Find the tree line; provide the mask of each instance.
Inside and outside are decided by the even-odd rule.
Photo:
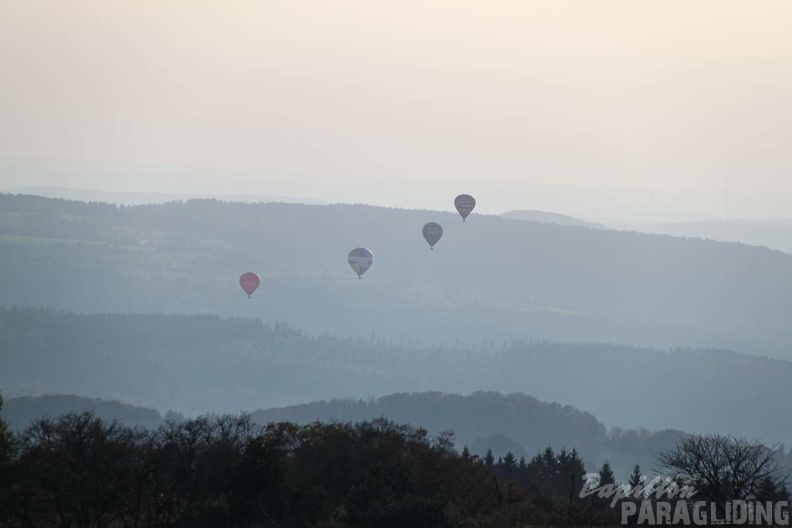
[[[619,512],[605,495],[582,496],[586,467],[576,451],[546,449],[529,460],[509,454],[496,460],[491,452],[482,458],[454,447],[452,432],[431,436],[425,429],[381,419],[355,423],[315,423],[301,426],[284,421],[257,426],[248,415],[208,417],[168,422],[155,430],[125,426],[88,413],[39,419],[20,434],[11,434],[0,420],[0,526],[9,527],[257,527],[482,527],[517,528],[532,525],[572,526],[618,524]],[[771,450],[730,436],[692,437],[658,459],[676,480],[690,478],[703,467],[710,470],[699,478],[719,484],[700,489],[702,499],[719,501],[733,498],[779,500],[790,497]],[[603,464],[596,478],[597,487],[618,484],[608,463]],[[628,485],[641,482],[640,468],[636,467]]]
[[[493,465],[454,448],[450,435],[429,436],[426,430],[381,419],[369,422],[298,425],[285,422],[256,426],[247,416],[227,416],[168,423],[154,432],[127,427],[84,413],[39,420],[16,438],[4,437],[0,499],[0,522],[3,526],[48,527],[213,527],[224,526],[333,527],[358,526],[385,527],[468,527],[481,526],[518,527],[529,521],[564,522],[583,519],[588,512],[578,504],[563,504],[551,485],[526,488],[502,465]]]

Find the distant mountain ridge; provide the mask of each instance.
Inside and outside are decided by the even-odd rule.
[[[760,220],[749,220],[736,219],[732,220],[713,220],[650,225],[638,230],[648,233],[663,234],[680,237],[691,237],[728,242],[737,242],[745,244],[768,247],[788,253],[792,253],[792,219]]]
[[[535,210],[514,210],[501,214],[503,218],[561,225],[579,227],[586,227],[596,229],[609,229],[602,224],[588,222],[574,217],[558,213]]]
[[[114,191],[105,191],[89,189],[81,189],[57,187],[18,187],[6,189],[0,189],[0,193],[38,196],[56,199],[79,200],[77,201],[122,204],[130,206],[139,205],[162,204],[177,201],[184,201],[192,199],[215,199],[228,202],[251,203],[294,203],[318,205],[327,203],[315,198],[272,195],[204,193],[174,193],[152,192]]]

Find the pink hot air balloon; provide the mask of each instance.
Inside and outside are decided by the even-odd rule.
[[[259,286],[261,281],[260,277],[255,273],[251,272],[247,272],[240,276],[239,283],[243,290],[247,293],[249,298],[256,291]]]

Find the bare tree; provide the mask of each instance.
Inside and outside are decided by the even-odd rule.
[[[776,451],[759,443],[728,435],[684,436],[675,449],[662,452],[657,457],[663,471],[679,482],[697,489],[697,498],[721,504],[733,500],[755,500],[762,495],[762,490],[770,481],[780,488],[785,480],[776,459]]]

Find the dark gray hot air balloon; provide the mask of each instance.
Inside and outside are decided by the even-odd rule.
[[[430,222],[423,226],[422,232],[425,239],[429,244],[431,249],[433,249],[433,246],[439,241],[443,234],[443,230],[442,226],[434,222]]]
[[[463,223],[467,217],[471,213],[474,208],[476,204],[475,199],[471,196],[467,194],[461,194],[455,198],[454,203],[457,210],[463,219]]]

